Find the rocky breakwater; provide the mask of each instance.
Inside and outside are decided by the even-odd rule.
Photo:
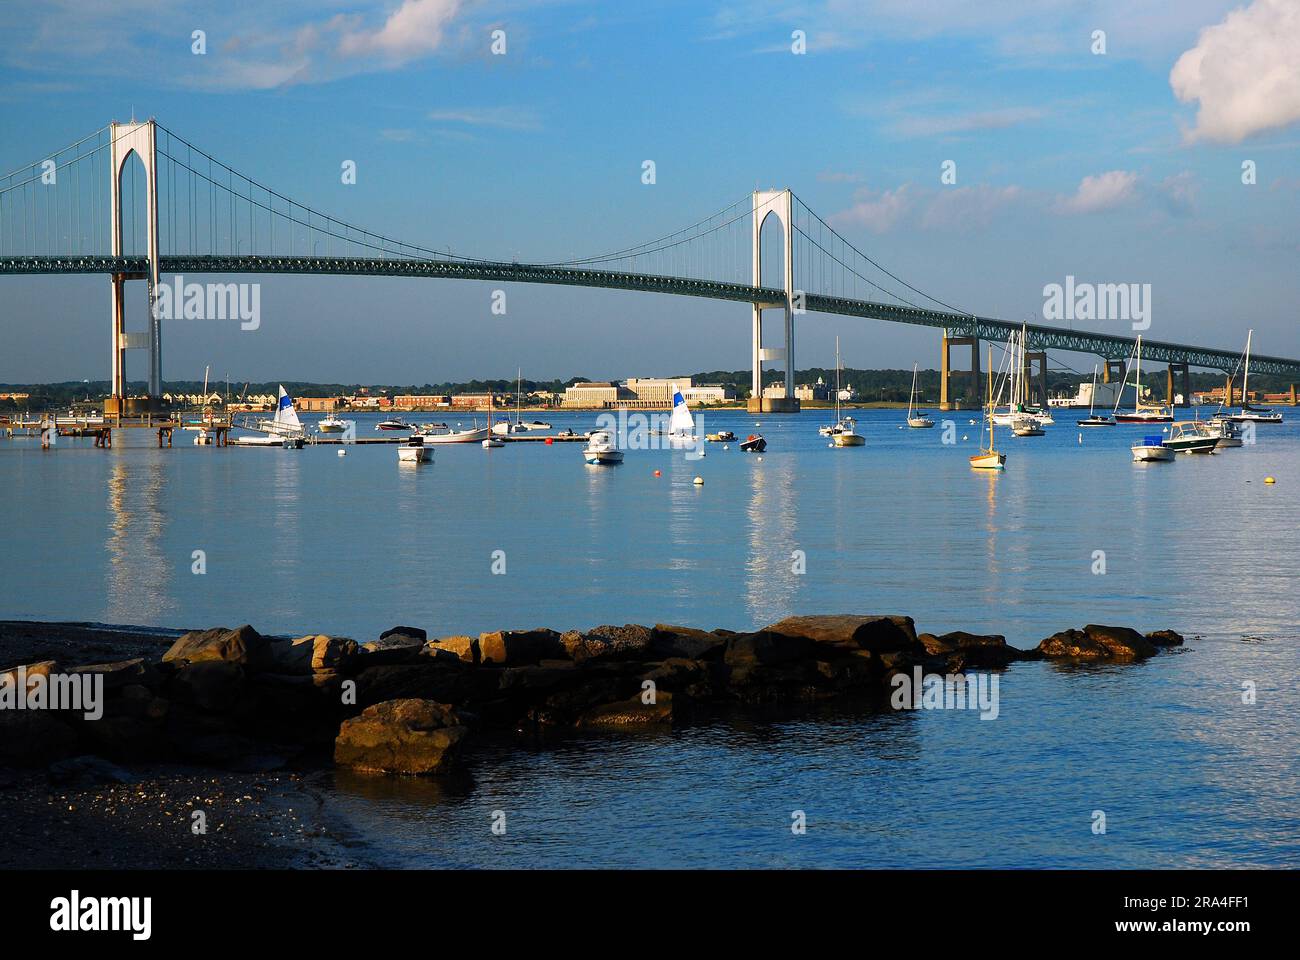
[[[740,708],[852,698],[885,705],[892,678],[900,674],[1000,670],[1019,660],[1129,663],[1183,642],[1172,630],[1143,634],[1127,628],[1092,625],[1055,634],[1030,651],[1011,647],[1000,635],[919,634],[906,616],[830,615],[790,617],[753,632],[709,631],[667,624],[603,626],[584,631],[516,630],[430,638],[419,627],[396,627],[367,644],[323,634],[283,640],[265,637],[249,626],[191,632],[179,638],[157,663],[141,659],[63,669],[52,661],[0,674],[12,693],[21,677],[30,689],[35,676],[100,677],[103,691],[97,714],[0,709],[0,764],[47,764],[71,756],[91,754],[117,760],[181,760],[254,771],[272,769],[299,755],[332,757],[337,765],[385,773],[432,774],[451,769],[476,730],[626,730],[659,728],[729,704]]]

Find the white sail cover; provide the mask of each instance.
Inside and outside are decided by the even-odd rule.
[[[277,427],[300,430],[301,425],[291,397],[287,393],[284,387],[280,384],[278,404],[273,421]]]
[[[675,435],[688,435],[693,433],[694,427],[694,421],[684,398],[677,386],[673,383],[673,406],[670,423],[669,432]]]

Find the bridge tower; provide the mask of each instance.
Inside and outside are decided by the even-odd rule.
[[[121,178],[124,167],[133,153],[140,159],[146,176],[146,228],[148,267],[145,273],[116,273],[112,275],[112,302],[111,306],[112,344],[111,389],[105,404],[105,415],[127,413],[126,350],[134,348],[148,348],[150,361],[148,378],[149,408],[161,405],[161,324],[154,307],[159,281],[160,264],[158,210],[156,129],[154,120],[139,122],[133,121],[126,123],[111,122],[110,127],[111,187],[111,252],[114,257],[124,256],[121,197]],[[146,332],[126,333],[125,281],[143,279],[148,283],[149,324]]]
[[[787,189],[777,191],[757,191],[753,193],[752,243],[753,257],[753,285],[763,286],[762,273],[761,231],[768,217],[776,217],[782,229],[783,243],[783,301],[755,302],[752,306],[752,394],[748,404],[748,412],[797,412],[800,406],[795,394],[793,346],[794,333],[793,220],[792,193]],[[763,314],[764,309],[782,309],[784,313],[785,348],[763,348]],[[784,361],[785,396],[781,398],[763,398],[763,364],[765,360]]]

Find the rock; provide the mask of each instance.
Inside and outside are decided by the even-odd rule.
[[[462,661],[476,665],[480,662],[480,648],[478,639],[471,636],[457,635],[435,639],[428,642],[426,649],[430,654],[439,655],[446,653],[450,653]]]
[[[956,672],[967,668],[986,669],[1002,668],[1012,662],[1026,658],[1026,652],[1007,645],[1003,635],[978,635],[960,631],[956,631],[939,636],[924,633],[917,638],[928,655],[946,657],[949,670]]]
[[[657,624],[653,629],[650,651],[653,656],[664,659],[675,658],[685,658],[694,660],[721,657],[726,647],[727,637],[722,635],[692,628],[672,625]]]
[[[514,631],[498,631],[479,634],[480,661],[484,664],[512,666],[535,664],[542,659],[561,658],[567,656],[559,634],[552,630],[543,628],[534,630]]]
[[[418,639],[423,643],[428,641],[427,632],[420,628],[405,626],[396,626],[381,633],[379,639],[383,640],[387,638],[391,635],[402,635]]]
[[[162,723],[163,717],[152,718],[128,714],[113,714],[84,725],[83,729],[90,746],[99,753],[124,761],[141,761],[165,758],[169,753],[169,742]]]
[[[163,662],[186,661],[193,663],[215,661],[245,665],[261,664],[271,643],[248,624],[235,629],[217,628],[187,633],[177,639],[163,656]]]
[[[115,690],[131,685],[156,686],[158,682],[157,672],[142,658],[109,663],[85,665],[70,668],[69,674],[103,675],[104,690]]]
[[[306,676],[312,672],[312,663],[314,655],[315,636],[294,639],[271,641],[267,647],[263,665],[264,672],[277,675],[293,675]]]
[[[79,739],[71,724],[62,721],[55,712],[46,710],[20,710],[1,709],[0,714],[0,764],[12,764],[20,766],[42,765],[67,756],[73,752]]]
[[[312,667],[313,671],[340,669],[345,669],[353,663],[358,655],[359,647],[355,641],[349,638],[318,635],[313,638]]]
[[[561,642],[569,656],[576,661],[605,658],[618,659],[631,659],[648,653],[652,640],[652,631],[643,625],[627,624],[623,626],[601,625],[583,633],[571,631],[562,635]]]
[[[758,665],[773,665],[789,663],[809,658],[814,644],[812,640],[804,636],[761,631],[753,634],[738,634],[728,639],[723,659],[726,664],[732,668]]]
[[[917,636],[912,618],[903,616],[854,615],[825,615],[821,616],[795,616],[786,618],[765,628],[765,632],[787,636],[807,638],[819,646],[844,649],[866,649],[876,654],[916,648]]]
[[[1181,646],[1185,643],[1182,635],[1170,629],[1162,629],[1146,634],[1146,639],[1157,647],[1170,647]]]
[[[31,690],[33,678],[39,676],[44,677],[47,683],[51,675],[60,673],[59,663],[52,660],[47,660],[15,667],[0,673],[0,686],[7,687],[17,686],[20,674],[25,677],[27,690]]]
[[[55,762],[47,769],[47,777],[51,783],[62,786],[85,787],[101,784],[112,783],[123,784],[133,782],[134,778],[123,769],[108,761],[94,755],[83,755]]]
[[[365,668],[355,676],[357,704],[364,707],[392,700],[412,698],[433,700],[445,703],[463,704],[477,692],[475,685],[475,671],[452,659],[426,657],[410,664],[383,665]],[[489,677],[491,689],[495,693],[496,677]]]
[[[543,660],[539,664],[506,668],[500,672],[498,690],[503,693],[526,693],[532,691],[548,691],[563,685],[577,682],[580,678],[575,665],[572,661]]]
[[[426,638],[390,631],[378,640],[362,644],[360,649],[364,663],[368,665],[399,663],[412,661],[420,655],[426,645]]]
[[[245,678],[243,668],[236,663],[219,661],[188,662],[173,678],[170,687],[172,698],[179,702],[195,706],[205,711],[216,713],[228,711],[235,703],[243,689]]]
[[[584,729],[622,729],[670,724],[673,716],[673,695],[667,691],[657,691],[654,704],[643,704],[641,695],[636,695],[628,699],[594,707],[582,715],[577,722],[577,726]]]
[[[1089,625],[1080,630],[1071,629],[1060,632],[1042,641],[1037,649],[1046,658],[1085,661],[1111,661],[1128,662],[1148,658],[1157,652],[1156,645],[1131,628]]]
[[[375,772],[422,775],[443,772],[456,762],[460,746],[468,732],[453,709],[447,705],[424,699],[404,699],[383,702],[367,708],[358,716],[343,722],[335,743],[334,759],[337,765]]]

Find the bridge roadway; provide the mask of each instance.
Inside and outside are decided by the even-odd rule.
[[[783,290],[728,282],[551,265],[488,261],[264,255],[174,255],[160,257],[161,272],[168,274],[294,274],[388,276],[554,284],[682,295],[749,303],[784,304]],[[808,293],[804,300],[808,311],[943,328],[952,336],[1001,341],[1022,328],[1020,323],[993,318]],[[146,276],[148,258],[90,255],[32,257],[0,257],[0,274],[21,275],[120,273],[137,279]],[[1109,360],[1124,360],[1132,354],[1136,338],[1031,324],[1027,325],[1030,349],[1090,353]],[[1143,358],[1156,363],[1186,364],[1233,373],[1241,357],[1237,350],[1205,348],[1143,338]],[[1252,372],[1300,379],[1300,360],[1251,354]]]

